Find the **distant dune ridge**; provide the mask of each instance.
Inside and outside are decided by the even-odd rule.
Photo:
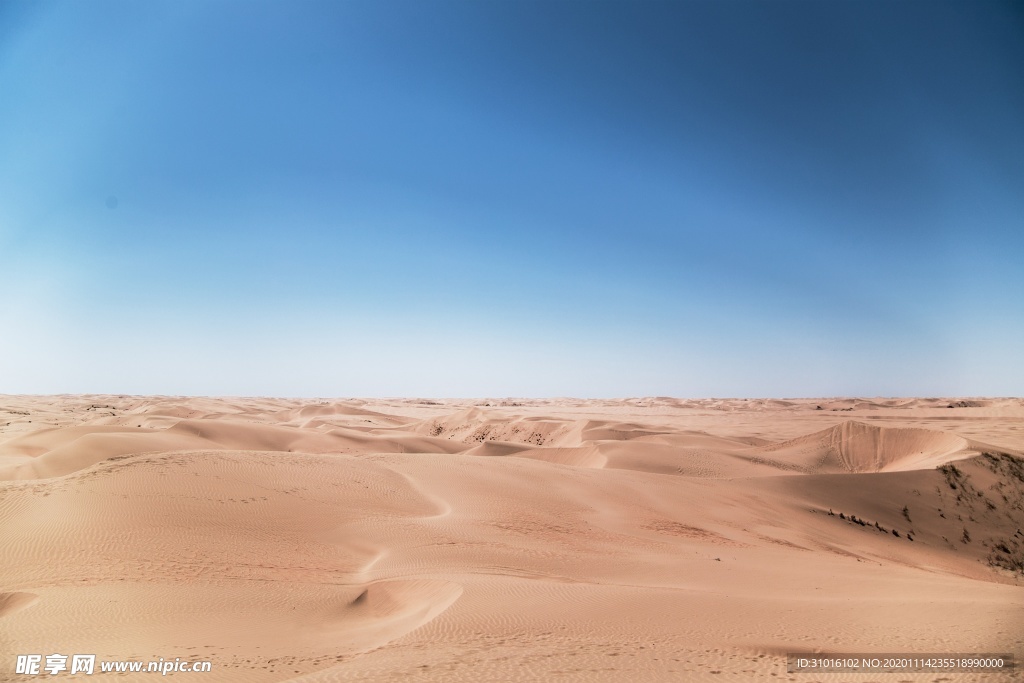
[[[786,651],[1024,652],[1024,401],[1017,399],[638,399],[324,400],[103,396],[7,397],[0,398],[0,648],[8,653],[93,653],[108,659],[209,658],[214,674],[175,674],[183,680],[276,681],[751,680],[785,676]],[[12,657],[0,663],[0,680],[14,680]],[[956,680],[987,680],[982,675],[956,674]]]
[[[784,462],[788,465],[802,466],[809,472],[877,472],[933,468],[952,460],[969,457],[978,453],[967,440],[949,433],[925,429],[881,427],[851,420],[847,420],[823,431],[775,445],[763,447],[761,451],[765,453],[785,454]]]

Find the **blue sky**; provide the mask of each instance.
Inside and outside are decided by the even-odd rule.
[[[598,2],[570,1],[174,2],[1,2],[0,11],[0,393],[86,392],[301,396],[639,396],[1021,395],[1024,390],[1024,10],[1013,2]]]

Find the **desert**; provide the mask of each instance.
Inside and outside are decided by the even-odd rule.
[[[1004,0],[274,0],[0,0],[0,683],[47,681],[222,683],[747,683],[944,683],[1024,680],[1024,1]]]
[[[1017,399],[476,399],[297,399],[64,395],[2,397],[0,411],[0,680],[30,680],[14,673],[14,654],[90,653],[102,660],[210,661],[210,672],[173,672],[174,679],[235,682],[446,681],[896,680],[891,675],[787,674],[787,652],[1024,653],[1024,401]],[[935,673],[897,676],[902,680],[1011,680],[1010,674]],[[94,680],[152,680],[154,674],[97,672]]]

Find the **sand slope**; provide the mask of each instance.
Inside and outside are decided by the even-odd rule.
[[[848,420],[823,431],[759,449],[767,457],[790,466],[796,466],[808,472],[867,472],[896,471],[937,467],[948,461],[976,454],[967,440],[950,433],[925,429],[881,427]]]
[[[89,652],[108,659],[195,658],[213,661],[214,674],[174,674],[178,680],[254,681],[628,681],[785,679],[785,651],[1024,651],[1024,405],[1015,399],[926,399],[698,401],[658,398],[624,400],[324,401],[69,396],[5,398],[0,443],[0,650],[13,653]],[[95,675],[94,680],[150,680],[154,674]],[[0,663],[0,681],[15,680],[13,657]],[[965,673],[952,680],[987,680]]]

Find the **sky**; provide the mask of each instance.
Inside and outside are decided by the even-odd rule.
[[[1,0],[0,13],[0,393],[95,393],[309,396],[578,397],[993,396],[1024,395],[1024,5],[1018,2],[856,1],[359,0],[75,2]]]

